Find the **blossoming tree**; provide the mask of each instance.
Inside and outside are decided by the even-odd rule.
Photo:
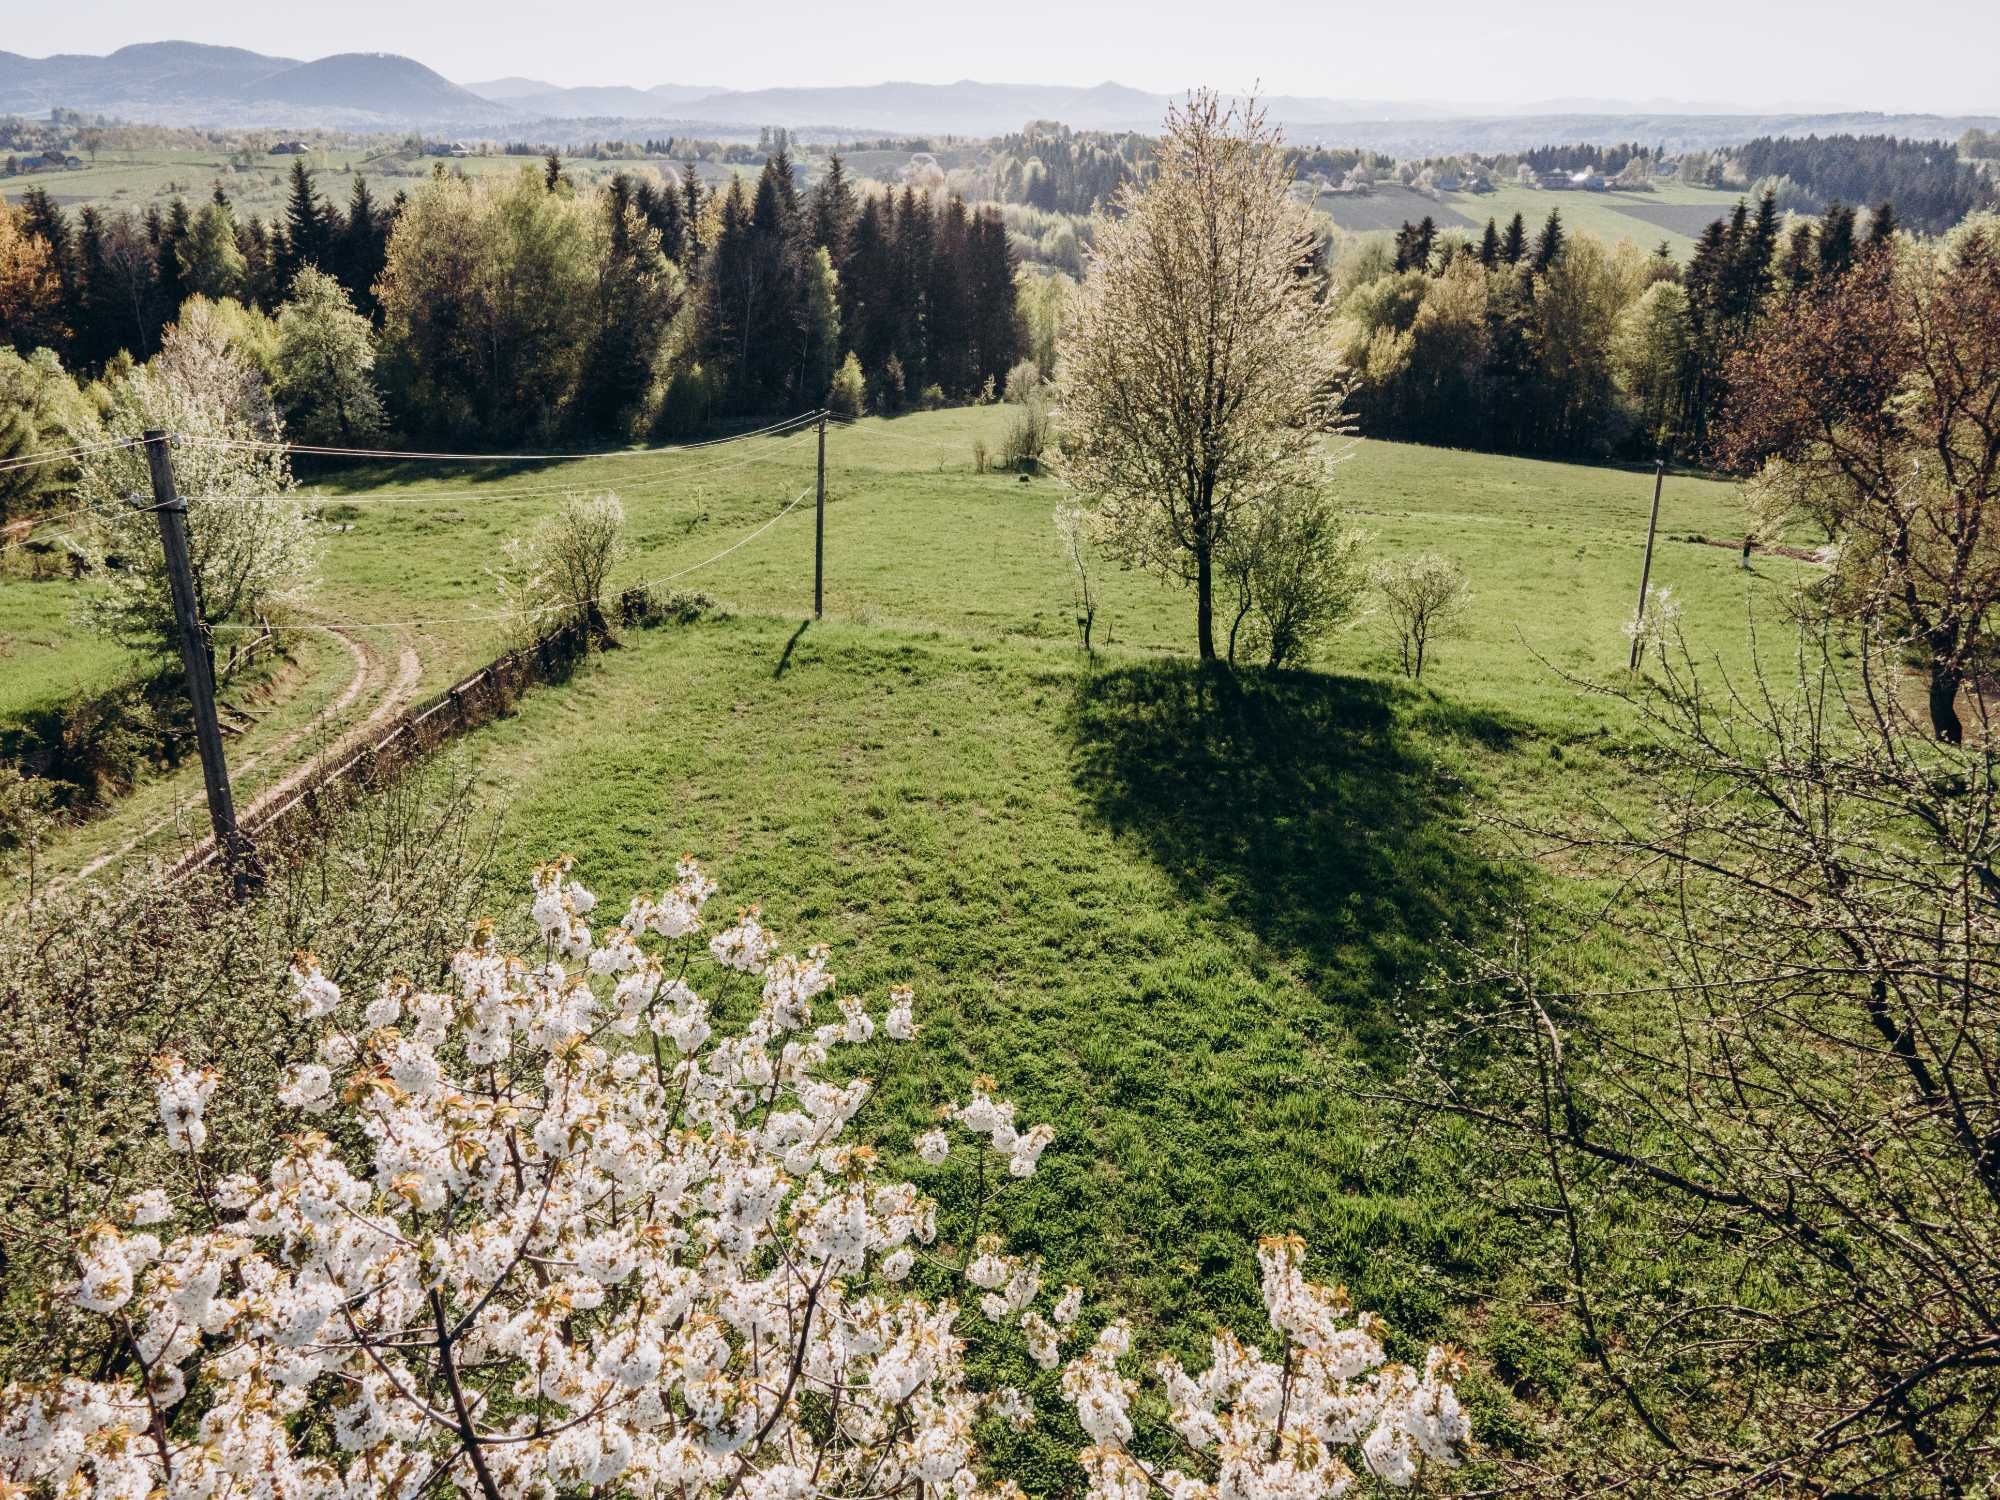
[[[73,1297],[111,1324],[125,1359],[94,1380],[60,1375],[0,1391],[0,1494],[326,1497],[605,1494],[756,1500],[1005,1495],[979,1460],[977,1424],[1036,1419],[1022,1391],[974,1389],[962,1358],[967,1337],[1018,1336],[1041,1367],[1055,1369],[1084,1316],[1082,1289],[1045,1292],[1037,1263],[970,1225],[958,1256],[944,1254],[934,1199],[881,1173],[875,1151],[848,1138],[871,1081],[829,1072],[840,1046],[916,1035],[911,991],[892,990],[879,1023],[855,996],[834,998],[825,948],[783,954],[753,908],[705,940],[702,912],[715,887],[690,861],[663,896],[636,896],[620,919],[594,932],[595,900],[561,860],[534,874],[539,959],[508,954],[484,926],[451,961],[449,989],[429,991],[398,975],[357,1005],[304,954],[295,961],[293,1004],[324,1028],[315,1060],[292,1068],[280,1097],[300,1118],[262,1174],[214,1175],[202,1163],[214,1074],[167,1057],[154,1069],[162,1129],[189,1166],[185,1193],[149,1188],[83,1237]],[[1064,1371],[1061,1384],[1092,1444],[1078,1456],[1101,1500],[1316,1500],[1354,1484],[1343,1450],[1392,1486],[1457,1459],[1466,1436],[1449,1352],[1434,1349],[1421,1371],[1388,1363],[1376,1325],[1302,1276],[1303,1245],[1287,1238],[1259,1250],[1277,1357],[1220,1333],[1204,1373],[1158,1367],[1180,1460],[1134,1450],[1126,1326],[1112,1321]],[[945,1166],[957,1131],[970,1136],[983,1183],[1031,1177],[1055,1132],[1022,1125],[984,1079],[914,1144],[927,1169]],[[978,1294],[972,1307],[916,1290],[964,1281]],[[742,1029],[720,1034],[718,1018],[741,1011]]]

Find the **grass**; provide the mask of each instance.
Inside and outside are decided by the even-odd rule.
[[[314,174],[317,192],[345,210],[355,176],[365,176],[379,205],[426,179],[438,164],[473,177],[508,176],[525,169],[542,171],[542,157],[497,154],[442,159],[400,149],[383,149],[384,141],[346,146],[322,146],[300,156],[271,156],[254,146],[246,159],[228,150],[105,149],[93,160],[86,152],[74,152],[86,163],[81,169],[44,172],[0,180],[0,192],[12,200],[31,187],[43,187],[57,203],[69,207],[129,208],[142,214],[149,205],[164,206],[177,195],[197,209],[219,182],[242,220],[253,214],[268,221],[284,216],[294,161],[302,160]],[[564,172],[580,190],[600,184],[617,172],[664,164],[668,158],[606,161],[564,157]],[[755,174],[755,167],[704,162],[698,169],[707,185],[726,184],[733,175]],[[908,161],[908,153],[902,153],[895,165]]]
[[[1678,260],[1688,258],[1702,229],[1713,219],[1728,216],[1743,193],[1660,182],[1652,192],[1550,191],[1497,183],[1492,192],[1443,194],[1433,198],[1388,183],[1369,195],[1321,194],[1314,205],[1342,228],[1358,233],[1390,232],[1429,213],[1443,230],[1455,229],[1476,241],[1488,217],[1504,228],[1514,213],[1521,213],[1531,233],[1539,229],[1551,209],[1558,209],[1569,229],[1585,231],[1612,243],[1628,238],[1649,251],[1664,241]]]
[[[1379,620],[1358,623],[1313,672],[1221,674],[1192,662],[1190,599],[1141,575],[1106,570],[1095,659],[1076,650],[1068,579],[1052,541],[1053,483],[972,470],[973,440],[996,447],[1007,411],[972,409],[866,422],[828,434],[827,619],[811,622],[811,499],[749,543],[678,581],[724,599],[730,618],[641,631],[461,745],[500,827],[500,872],[520,890],[531,863],[563,850],[608,901],[663,883],[683,850],[706,861],[730,903],[756,901],[792,943],[830,942],[844,986],[877,1001],[894,982],[918,987],[923,1038],[888,1060],[866,1129],[950,1204],[964,1187],[923,1172],[904,1147],[931,1107],[985,1071],[1061,1138],[1003,1214],[1018,1243],[1187,1352],[1218,1319],[1259,1327],[1254,1238],[1295,1228],[1315,1246],[1316,1266],[1386,1316],[1403,1352],[1436,1335],[1468,1342],[1481,1358],[1470,1390],[1483,1442],[1506,1450],[1533,1446],[1537,1407],[1578,1359],[1569,1333],[1531,1311],[1552,1296],[1535,1230],[1496,1212],[1448,1138],[1421,1137],[1366,1096],[1396,1065],[1402,1022],[1425,1009],[1437,972],[1559,877],[1512,860],[1485,815],[1564,819],[1593,797],[1634,808],[1655,794],[1626,724],[1574,684],[1622,671],[1652,488],[1650,473],[1363,442],[1339,470],[1339,487],[1379,556],[1436,548],[1462,561],[1478,599],[1468,631],[1441,644],[1421,686],[1401,680]],[[566,489],[620,491],[634,548],[617,581],[664,578],[716,556],[809,489],[811,436],[671,454],[520,465],[353,467],[311,475],[347,529],[327,538],[325,611],[423,653],[426,683],[441,686],[520,633],[499,619],[486,561]],[[1682,599],[1691,634],[1733,669],[1749,664],[1745,611],[1770,614],[1804,569],[1673,538],[1741,534],[1741,503],[1730,485],[1671,476],[1652,577]],[[1010,1473],[1043,1490],[1062,1480],[1049,1439],[1031,1438],[1009,1457]],[[1585,973],[1629,977],[1644,959],[1593,937],[1567,955]],[[56,853],[73,866],[110,836],[100,828]],[[33,585],[50,622],[69,585]],[[0,584],[0,620],[30,596]],[[185,775],[148,795],[190,797]]]
[[[301,474],[339,527],[326,538],[321,614],[354,626],[388,658],[412,646],[424,664],[419,691],[440,689],[522,636],[525,622],[504,617],[490,569],[505,538],[526,531],[565,491],[615,490],[625,499],[631,554],[617,578],[707,589],[742,611],[794,619],[811,604],[814,437],[809,433],[689,451],[531,464],[345,466]],[[1595,753],[1608,722],[1603,705],[1580,697],[1551,668],[1590,677],[1623,665],[1651,494],[1651,473],[1364,442],[1339,469],[1339,486],[1381,555],[1436,549],[1461,560],[1480,599],[1464,637],[1443,642],[1425,681],[1469,709],[1535,724],[1544,735]],[[973,441],[997,448],[1007,409],[972,408],[863,423],[829,432],[826,603],[830,616],[851,622],[1062,644],[1075,640],[1069,581],[1052,539],[1053,481],[973,471]],[[17,715],[138,664],[72,623],[76,585],[0,577],[0,644],[36,669],[7,675],[6,708]],[[1654,583],[1675,589],[1693,620],[1741,620],[1746,598],[1767,611],[1800,567],[1772,559],[1745,575],[1728,550],[1663,539],[1654,560]],[[1096,640],[1116,653],[1181,655],[1191,643],[1191,607],[1185,594],[1142,575],[1105,568]],[[1728,536],[1743,524],[1733,486],[1674,475],[1662,503],[1662,534]],[[1337,640],[1325,665],[1341,672],[1390,677],[1395,653],[1372,619]],[[320,702],[336,695],[352,668],[343,652],[323,648],[289,684]],[[805,500],[752,543],[700,567],[803,496]]]

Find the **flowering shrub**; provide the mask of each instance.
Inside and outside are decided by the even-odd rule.
[[[115,1326],[126,1360],[121,1374],[13,1383],[0,1396],[0,1489],[135,1496],[421,1496],[444,1484],[483,1497],[600,1493],[779,1500],[949,1491],[954,1500],[1015,1493],[980,1474],[978,1422],[1033,1423],[1034,1404],[1018,1389],[973,1390],[961,1359],[966,1338],[1014,1329],[1043,1368],[1055,1369],[1084,1312],[1081,1288],[1046,1294],[1038,1264],[976,1228],[994,1183],[1033,1176],[1054,1131],[1022,1125],[986,1079],[941,1118],[972,1137],[982,1185],[962,1252],[946,1255],[933,1198],[881,1174],[874,1151],[845,1137],[872,1084],[828,1071],[839,1046],[916,1035],[913,995],[895,989],[880,1020],[835,988],[824,948],[784,954],[753,908],[703,942],[711,882],[687,861],[664,896],[636,896],[618,921],[593,931],[596,901],[560,861],[535,872],[533,914],[545,941],[539,962],[503,952],[486,926],[451,960],[449,993],[393,976],[357,1008],[305,953],[291,970],[297,1014],[324,1026],[315,1059],[290,1068],[279,1095],[298,1123],[262,1174],[203,1170],[214,1074],[169,1056],[154,1065],[158,1112],[169,1142],[191,1165],[185,1202],[149,1188],[83,1236],[72,1299]],[[1079,1457],[1097,1497],[1133,1500],[1157,1486],[1175,1500],[1307,1500],[1351,1487],[1341,1448],[1389,1484],[1410,1484],[1426,1459],[1450,1465],[1465,1435],[1447,1353],[1434,1350],[1422,1372],[1388,1364],[1374,1324],[1301,1276],[1302,1245],[1274,1239],[1259,1252],[1279,1356],[1271,1361],[1224,1332],[1203,1375],[1166,1362],[1159,1372],[1186,1468],[1158,1468],[1133,1450],[1127,1330],[1114,1322],[1062,1374],[1090,1445]],[[976,1312],[913,1290],[917,1281],[974,1288]],[[922,1162],[942,1166],[955,1144],[943,1126],[914,1143]],[[740,990],[748,1023],[723,1035]]]

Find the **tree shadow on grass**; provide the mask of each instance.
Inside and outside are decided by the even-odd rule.
[[[1477,946],[1517,898],[1517,880],[1506,867],[1477,851],[1467,835],[1466,789],[1439,763],[1437,734],[1503,749],[1515,732],[1504,720],[1455,707],[1445,717],[1398,700],[1397,689],[1375,681],[1305,672],[1237,674],[1187,661],[1160,661],[1096,672],[1081,682],[1072,710],[1075,781],[1098,816],[1116,833],[1139,841],[1190,902],[1250,930],[1273,959],[1300,974],[1363,1042],[1387,1039],[1393,1004],[1455,955],[1453,940]]]

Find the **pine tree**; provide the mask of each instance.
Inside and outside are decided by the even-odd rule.
[[[285,253],[279,264],[280,292],[288,288],[297,271],[307,265],[325,266],[327,255],[326,226],[312,174],[302,158],[295,158],[292,167],[285,223]]]
[[[1823,216],[1818,238],[1819,256],[1819,275],[1824,276],[1843,275],[1854,263],[1856,249],[1855,236],[1856,210],[1837,201],[1829,204]]]
[[[351,298],[356,310],[372,320],[377,316],[379,305],[373,289],[386,264],[388,227],[384,216],[375,204],[364,177],[356,175],[351,193],[337,257],[338,279]]]
[[[812,237],[815,244],[827,250],[835,269],[844,266],[856,213],[855,195],[846,175],[842,157],[836,152],[831,155],[827,171],[813,191],[811,203]]]
[[[552,149],[544,158],[544,184],[547,191],[554,193],[567,181],[562,165],[560,154]]]
[[[1534,250],[1533,269],[1538,274],[1546,273],[1559,261],[1564,251],[1566,238],[1558,209],[1552,208],[1542,230],[1537,237]]]
[[[1516,212],[1512,217],[1504,235],[1501,248],[1501,258],[1510,266],[1519,264],[1526,252],[1526,235],[1524,218],[1521,212]]]
[[[1893,204],[1886,200],[1878,205],[1871,216],[1867,244],[1871,250],[1893,244],[1899,226]]]
[[[1503,258],[1503,251],[1500,237],[1495,219],[1490,217],[1482,238],[1478,252],[1478,259],[1483,267],[1490,270],[1500,264]]]

